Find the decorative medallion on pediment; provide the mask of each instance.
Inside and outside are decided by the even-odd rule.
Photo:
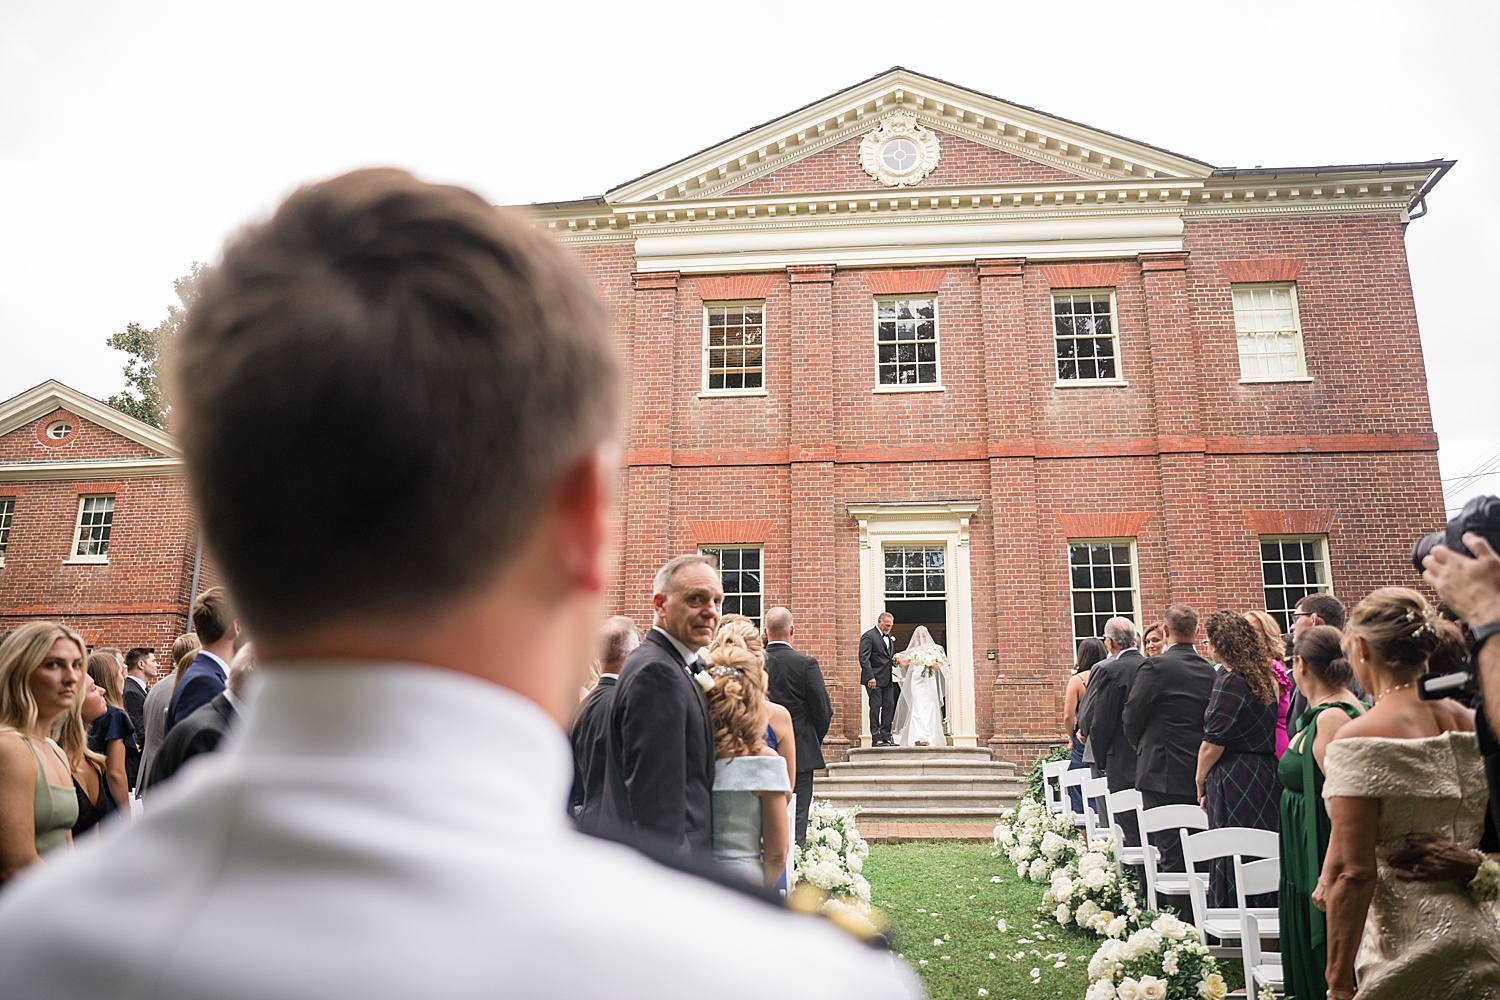
[[[860,163],[865,172],[887,186],[898,187],[915,185],[936,168],[940,157],[939,141],[936,133],[922,126],[914,115],[904,111],[897,111],[886,117],[878,127],[865,135],[860,143]]]

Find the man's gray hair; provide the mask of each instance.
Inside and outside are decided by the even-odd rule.
[[[1106,622],[1103,635],[1121,649],[1127,649],[1137,645],[1136,629],[1133,620],[1121,617],[1113,617]]]
[[[235,654],[229,666],[226,683],[229,690],[236,698],[243,699],[246,695],[247,688],[257,669],[257,660],[253,643],[246,642]]]
[[[656,575],[653,586],[653,594],[669,594],[672,582],[678,572],[686,566],[696,564],[704,564],[718,571],[718,562],[713,556],[704,554],[688,554],[676,557],[665,564]]]
[[[778,606],[770,609],[765,615],[764,622],[766,635],[773,638],[786,636],[790,633],[794,623],[792,614],[786,607]]]
[[[638,646],[640,641],[640,632],[632,619],[626,616],[615,616],[606,620],[601,627],[601,662],[605,665],[618,664]]]
[[[889,620],[894,621],[894,616],[889,612],[881,612],[877,617],[877,622],[883,620]]]

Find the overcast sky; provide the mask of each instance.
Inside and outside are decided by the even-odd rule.
[[[103,343],[130,320],[154,326],[172,300],[172,281],[197,260],[212,261],[235,228],[266,213],[297,184],[365,165],[401,165],[429,179],[464,183],[500,204],[590,196],[898,64],[1220,165],[1271,166],[1456,158],[1459,162],[1406,233],[1445,479],[1457,476],[1500,447],[1495,401],[1500,380],[1500,262],[1493,191],[1500,190],[1500,71],[1493,47],[1500,25],[1495,4],[1273,3],[772,3],[742,4],[374,2],[134,3],[0,2],[0,400],[52,377],[99,398],[120,390],[123,358]],[[1500,488],[1500,474],[1458,486],[1449,504]],[[1346,358],[1378,387],[1387,373],[1380,356]]]

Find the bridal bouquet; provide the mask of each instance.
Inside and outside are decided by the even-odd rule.
[[[806,839],[803,847],[794,849],[797,880],[807,882],[828,894],[831,901],[838,901],[868,913],[871,886],[861,873],[870,849],[854,824],[858,808],[847,810],[838,809],[825,802],[814,799],[810,806]]]
[[[919,669],[922,676],[932,676],[936,670],[946,663],[946,657],[941,648],[934,645],[920,647],[911,654],[909,662],[910,666]]]
[[[1109,938],[1118,938],[1140,914],[1137,895],[1133,886],[1122,881],[1115,869],[1112,841],[1088,849],[1064,866],[1051,872],[1050,885],[1038,910],[1053,916],[1062,927],[1074,922],[1080,928]]]
[[[1227,986],[1208,950],[1200,941],[1193,926],[1171,915],[1146,913],[1138,916],[1139,927],[1126,938],[1111,937],[1102,943],[1088,964],[1088,975],[1092,983],[1086,994],[1086,1000],[1225,1000]]]
[[[1054,871],[1067,868],[1070,862],[1088,851],[1070,817],[1048,812],[1040,802],[1026,798],[1017,809],[1008,809],[1002,814],[1001,821],[994,829],[994,843],[1017,868],[1018,877],[1036,882],[1049,882]]]

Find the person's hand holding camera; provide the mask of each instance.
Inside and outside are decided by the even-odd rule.
[[[1472,627],[1500,621],[1500,557],[1483,536],[1473,532],[1463,534],[1463,543],[1475,557],[1470,558],[1443,545],[1435,546],[1423,561],[1424,569],[1423,577],[1450,608]]]

